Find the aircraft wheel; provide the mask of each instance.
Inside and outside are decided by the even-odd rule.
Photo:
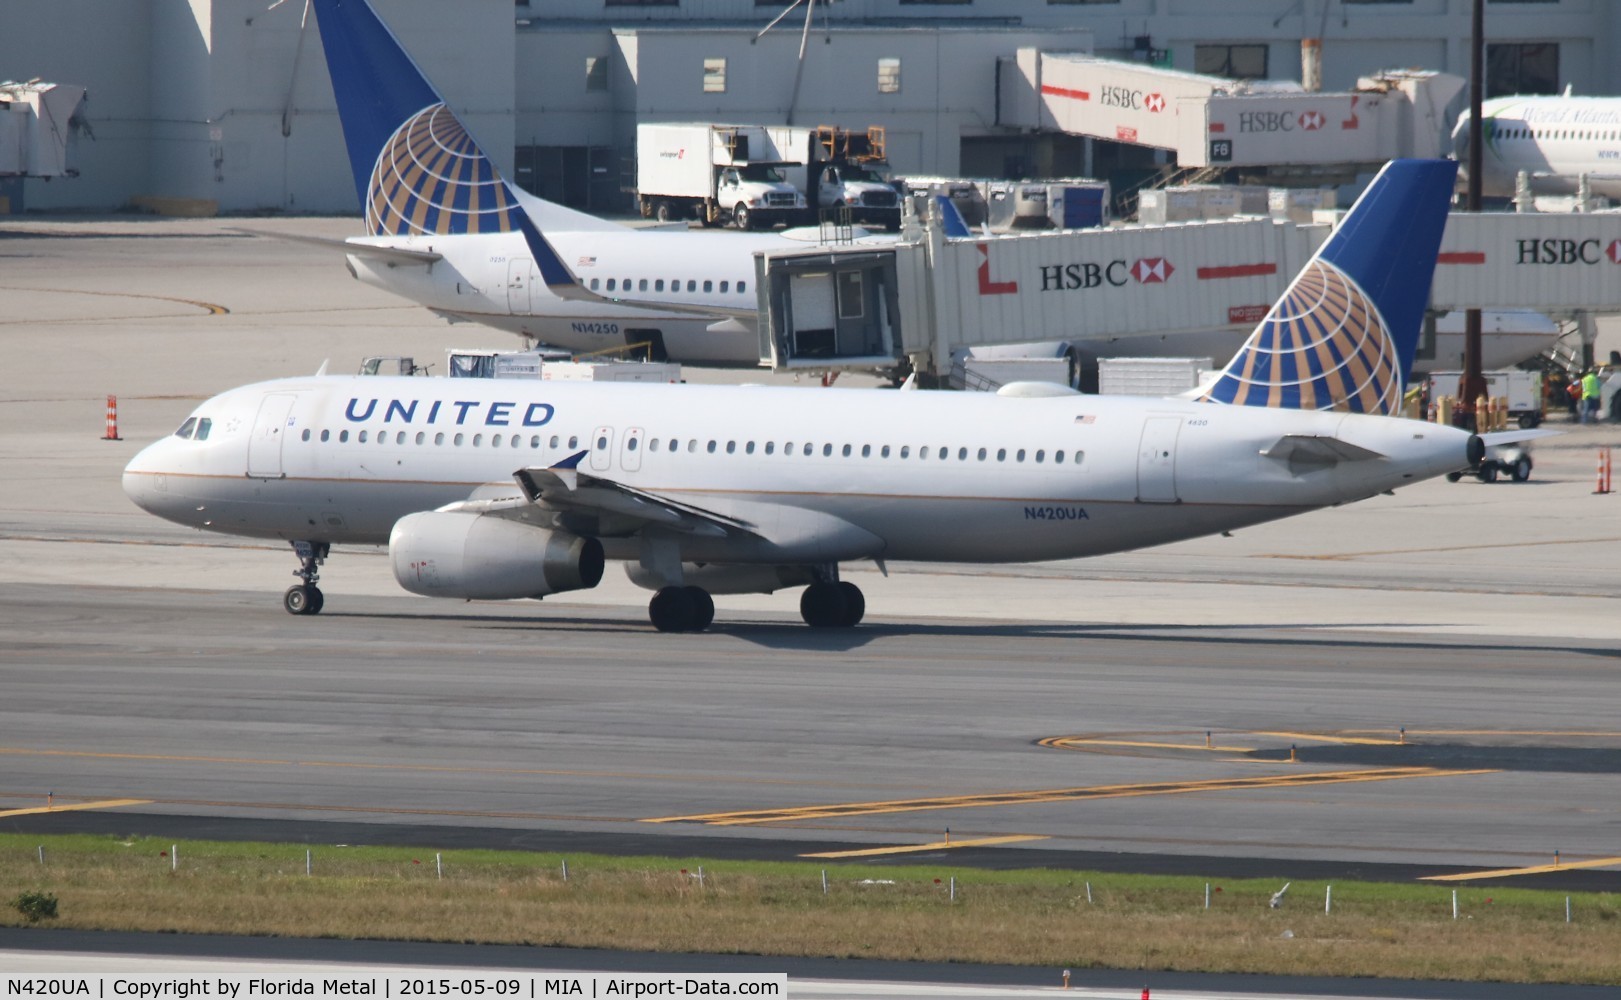
[[[747,230],[751,229],[753,220],[749,209],[745,204],[739,203],[734,207],[733,214],[733,222],[736,228],[740,230]]]
[[[841,581],[837,586],[844,599],[845,611],[841,624],[847,627],[852,627],[860,623],[864,616],[865,610],[865,601],[863,593],[857,585],[847,582]]]
[[[713,599],[709,593],[701,587],[693,586],[684,587],[693,602],[694,614],[692,622],[689,627],[689,631],[703,631],[713,623],[715,611]]]
[[[1462,477],[1463,473],[1455,471],[1445,474],[1445,477],[1448,482],[1457,483]]]
[[[1530,477],[1533,465],[1530,456],[1521,455],[1516,461],[1510,473],[1513,482],[1526,482]]]
[[[845,626],[848,613],[848,607],[846,595],[838,584],[820,582],[809,585],[802,594],[800,610],[803,620],[814,629]]]
[[[656,592],[649,605],[649,619],[656,629],[662,632],[680,632],[690,630],[696,618],[697,607],[688,587],[667,586]]]
[[[1490,483],[1495,482],[1498,476],[1498,470],[1496,466],[1492,464],[1483,464],[1476,476],[1483,483]]]
[[[322,595],[318,588],[306,585],[295,585],[284,592],[284,607],[288,613],[296,615],[310,615],[318,613],[323,603]]]

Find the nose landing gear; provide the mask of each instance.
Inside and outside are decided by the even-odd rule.
[[[284,607],[288,613],[298,615],[317,615],[324,607],[324,595],[316,585],[319,574],[319,566],[329,555],[330,543],[318,542],[294,541],[292,545],[301,562],[300,569],[293,571],[303,582],[288,589],[284,594]]]

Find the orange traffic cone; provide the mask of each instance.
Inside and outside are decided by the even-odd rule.
[[[111,394],[107,396],[106,413],[106,430],[103,440],[112,441],[122,441],[118,433],[117,418],[117,405],[116,396]]]

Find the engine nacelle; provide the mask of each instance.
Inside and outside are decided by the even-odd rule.
[[[421,512],[399,519],[391,532],[389,551],[395,578],[405,590],[424,596],[470,599],[515,599],[592,588],[600,582],[604,568],[604,554],[600,541],[563,532],[550,531],[494,516],[448,512]]]
[[[684,561],[682,571],[685,584],[702,587],[712,594],[769,594],[781,589],[810,584],[816,579],[809,567],[742,564],[698,564]],[[627,560],[625,564],[627,575],[634,584],[647,590],[658,590],[667,584],[663,577],[644,568],[637,562]]]

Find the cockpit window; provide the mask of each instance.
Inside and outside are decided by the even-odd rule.
[[[184,439],[191,439],[193,435],[197,421],[196,417],[189,417],[185,421],[175,433],[175,436]]]
[[[208,438],[211,428],[212,422],[210,418],[199,418],[196,429],[195,440],[202,441]]]

